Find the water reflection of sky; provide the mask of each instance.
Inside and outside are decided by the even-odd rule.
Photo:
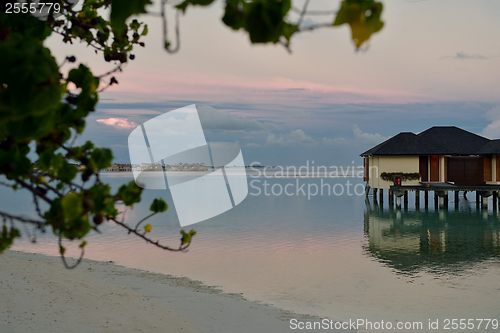
[[[89,236],[86,257],[98,260],[111,260],[126,266],[191,277],[231,292],[243,293],[246,297],[271,303],[293,310],[344,320],[363,317],[375,320],[424,320],[449,317],[458,318],[497,317],[500,306],[500,292],[497,281],[500,272],[498,236],[499,226],[498,213],[491,211],[475,213],[475,205],[455,212],[452,207],[448,212],[421,209],[418,213],[410,204],[409,210],[399,212],[366,204],[364,196],[351,196],[317,195],[309,199],[305,195],[257,196],[250,195],[234,209],[211,219],[192,226],[198,233],[188,253],[171,253],[157,249],[130,235],[117,226],[105,224],[102,229],[103,233]],[[144,217],[153,198],[161,196],[171,205],[166,213],[154,217],[150,222],[153,226],[152,237],[176,246],[180,228],[168,191],[144,191],[141,203],[126,213],[127,220],[132,222]],[[20,192],[13,194],[1,189],[1,209],[29,213],[31,199]],[[18,242],[15,249],[54,254],[58,251],[53,237],[40,236],[37,244],[30,244],[27,240]],[[132,179],[131,173],[104,174],[103,178],[116,189],[119,185]],[[322,181],[331,184],[362,183],[359,178],[327,178]],[[266,179],[269,183],[284,186],[297,179]],[[300,179],[300,183],[321,185],[321,179]]]

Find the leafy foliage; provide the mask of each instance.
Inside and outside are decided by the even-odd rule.
[[[331,24],[319,24],[301,28],[300,23],[304,17],[308,15],[307,9],[310,1],[306,1],[302,10],[292,8],[292,0],[226,0],[222,23],[235,30],[243,30],[248,33],[251,43],[280,43],[288,47],[292,36],[301,32],[329,26],[339,26],[347,23],[351,29],[352,39],[358,49],[370,38],[372,34],[380,31],[383,27],[381,16],[383,9],[382,3],[371,0],[342,0],[340,8]],[[185,12],[189,6],[207,6],[213,3],[213,0],[186,0],[175,7]],[[292,18],[292,11],[300,14],[299,20]],[[171,43],[167,41],[165,47],[170,48]],[[326,10],[324,15],[331,15]],[[322,13],[315,10],[316,15]]]
[[[1,253],[7,248],[12,245],[14,239],[20,236],[20,234],[18,230],[14,228],[10,228],[10,231],[9,229],[5,224],[2,229],[2,231],[0,239],[0,253]]]
[[[386,172],[382,172],[380,176],[382,180],[386,181],[390,181],[392,182],[394,181],[396,176],[402,177],[400,179],[404,181],[409,180],[418,180],[421,178],[421,174],[418,172],[413,173],[395,172],[389,172],[391,173]]]
[[[115,62],[118,71],[121,64],[128,61],[135,45],[144,46],[140,38],[148,33],[147,27],[135,19],[129,24],[124,23],[130,15],[144,12],[149,1],[89,0],[84,2],[82,10],[76,13],[69,3],[58,1],[65,14],[55,17],[52,12],[46,21],[41,21],[27,13],[11,14],[0,12],[0,53],[2,57],[0,64],[0,172],[9,181],[1,185],[30,191],[35,202],[39,220],[30,219],[4,212],[0,212],[4,222],[0,247],[0,251],[10,246],[15,238],[21,235],[14,226],[14,222],[33,224],[37,230],[45,231],[48,226],[59,239],[77,240],[82,239],[92,230],[97,230],[102,223],[110,220],[124,226],[124,221],[117,221],[119,213],[117,205],[122,204],[128,208],[141,201],[142,190],[133,182],[123,186],[115,193],[99,179],[99,170],[110,166],[113,156],[110,149],[96,147],[89,141],[81,146],[72,146],[73,139],[84,130],[86,117],[96,109],[100,83],[106,76],[95,76],[85,64],[76,64],[64,78],[60,73],[60,67],[44,43],[45,39],[52,34],[60,34],[64,42],[83,41],[101,53],[105,62]],[[162,200],[155,200],[152,206],[154,214],[166,211],[168,205]],[[105,20],[97,11],[111,6],[111,21]],[[37,158],[33,163],[28,157],[31,145],[35,147]],[[68,56],[65,63],[74,64],[78,60],[73,56]],[[178,248],[162,248],[178,251],[186,248],[181,242]],[[43,212],[40,204],[43,200],[49,208]],[[131,228],[133,233],[143,237],[144,233]],[[81,182],[78,175],[77,164],[81,166]],[[64,255],[65,247],[60,244],[60,254]],[[83,252],[86,242],[82,241],[79,245]],[[109,85],[118,83],[112,76]],[[9,221],[13,224],[10,228],[5,224]]]
[[[131,16],[147,12],[151,0],[84,0],[80,11],[76,13],[71,2],[56,0],[62,12],[51,11],[44,22],[28,13],[6,13],[3,7],[0,13],[0,173],[7,181],[0,181],[0,185],[29,191],[35,203],[38,219],[32,219],[2,211],[3,226],[0,241],[0,252],[9,247],[20,234],[14,223],[23,223],[43,232],[49,227],[58,238],[61,256],[65,265],[63,239],[79,240],[82,257],[86,243],[83,239],[92,230],[99,231],[99,226],[109,220],[155,246],[172,251],[185,251],[196,231],[181,231],[180,245],[176,248],[165,246],[145,235],[152,231],[150,223],[139,230],[140,224],[151,216],[167,211],[168,205],[161,199],[155,199],[149,208],[153,213],[139,221],[133,229],[119,217],[118,206],[131,207],[141,201],[142,190],[133,182],[122,186],[115,193],[99,178],[99,170],[110,166],[113,156],[110,149],[96,147],[89,141],[80,146],[73,146],[74,139],[84,131],[87,116],[95,110],[101,91],[119,82],[111,74],[122,69],[122,64],[134,59],[133,48],[146,46],[141,39],[148,34],[148,27]],[[292,7],[291,0],[226,0],[222,23],[235,30],[245,30],[252,43],[279,43],[288,48],[292,35],[326,26],[319,24],[304,28],[300,25],[307,13],[308,0],[301,11]],[[334,22],[326,25],[330,27],[347,23],[351,26],[353,40],[358,48],[384,25],[380,20],[383,5],[373,0],[344,0]],[[78,64],[76,56],[70,55],[59,65],[44,42],[46,38],[55,34],[60,35],[63,43],[84,42],[102,56],[104,61],[114,63],[115,69],[98,77],[83,63]],[[164,41],[166,51],[173,52],[179,48],[179,28],[177,19],[176,30],[177,45],[174,50],[167,36],[166,1],[161,0]],[[174,8],[178,13],[184,13],[192,6],[209,6],[214,0],[185,0]],[[61,73],[61,67],[67,64],[72,67],[65,78]],[[34,162],[27,157],[33,146],[37,156]],[[106,9],[111,9],[110,20],[106,20],[101,14]],[[39,202],[44,202],[48,208],[44,211]],[[33,5],[39,1],[27,1]]]
[[[148,0],[137,0],[133,1],[127,0],[112,0],[112,8],[110,17],[111,23],[115,30],[120,34],[127,28],[125,22],[131,15],[142,13],[146,13],[145,6],[152,3]]]
[[[248,32],[250,39],[252,43],[265,43],[270,42],[277,43],[283,35],[288,42],[294,32],[298,31],[298,26],[286,22],[285,18],[291,7],[291,0],[258,0],[249,2],[242,0],[230,0],[226,2],[225,14],[222,20],[228,26],[236,30],[238,30],[242,28]]]

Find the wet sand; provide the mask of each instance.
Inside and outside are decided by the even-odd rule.
[[[294,318],[306,321],[319,319],[305,315],[299,315],[264,304],[246,300],[239,294],[224,293],[218,289],[184,277],[178,277],[122,267],[109,262],[85,260],[76,269],[68,270],[64,268],[60,258],[14,251],[7,251],[0,255],[0,332],[207,332],[291,332],[289,319]]]

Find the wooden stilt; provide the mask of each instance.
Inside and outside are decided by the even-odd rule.
[[[396,209],[401,209],[401,196],[397,196],[396,199]]]
[[[405,191],[404,198],[404,208],[407,209],[408,207],[408,191]]]
[[[480,195],[478,191],[476,191],[476,208],[479,209],[480,203]]]
[[[455,209],[458,209],[459,207],[459,191],[454,191],[454,201]]]
[[[418,208],[420,207],[420,192],[421,191],[417,190],[415,192],[415,207]]]
[[[481,208],[483,209],[487,209],[488,207],[488,196],[484,195],[481,195]]]
[[[436,198],[437,196],[439,201],[439,208],[442,209],[446,209],[446,203],[445,205],[446,200],[446,196],[443,196],[445,195],[439,197],[436,194]]]
[[[497,191],[493,191],[493,210],[495,210],[496,212],[497,208],[497,203],[498,193]]]
[[[425,191],[424,196],[424,201],[425,209],[429,209],[428,208],[429,191]]]
[[[435,190],[434,192],[434,208],[437,209],[438,207],[438,202],[439,198]]]

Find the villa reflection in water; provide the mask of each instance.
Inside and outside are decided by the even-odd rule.
[[[466,271],[475,264],[488,260],[500,260],[500,219],[497,211],[477,210],[402,210],[384,209],[376,205],[367,204],[367,210],[364,217],[364,231],[367,242],[364,248],[365,254],[395,269],[397,273],[412,275],[424,271],[437,274],[455,274]]]

